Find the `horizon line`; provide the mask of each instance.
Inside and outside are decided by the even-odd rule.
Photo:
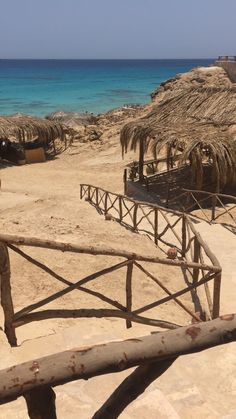
[[[17,58],[10,57],[6,58],[7,57],[1,58],[0,56],[0,60],[51,60],[95,60],[114,60],[112,61],[121,60],[131,60],[129,61],[136,60],[213,60],[217,58],[218,57],[191,57],[193,58],[186,57],[182,57],[176,58],[178,57],[170,58],[44,58],[40,57],[36,58],[31,58],[27,57]]]

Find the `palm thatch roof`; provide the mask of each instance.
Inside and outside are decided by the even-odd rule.
[[[26,115],[19,114],[12,116],[7,117],[5,116],[0,116],[0,138],[13,138],[20,143],[24,143],[32,140],[36,138],[45,143],[49,143],[57,138],[64,139],[65,135],[64,129],[62,125],[58,123],[41,118],[33,117]]]
[[[155,155],[165,148],[168,157],[181,153],[179,164],[190,161],[193,171],[197,188],[201,189],[203,173],[203,163],[209,161],[213,168],[213,174],[219,188],[236,181],[236,88],[217,88],[195,88],[187,89],[177,94],[170,93],[161,103],[153,107],[152,111],[145,117],[125,125],[121,132],[121,144],[123,153],[130,149],[135,151],[138,144],[143,143],[144,151],[151,150]]]

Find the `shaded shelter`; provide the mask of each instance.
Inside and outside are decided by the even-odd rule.
[[[58,138],[64,141],[65,137],[65,132],[64,127],[60,124],[56,122],[47,120],[42,118],[32,117],[27,115],[17,114],[17,115],[6,117],[8,116],[0,116],[0,139],[12,139],[19,143],[24,144],[38,138],[41,143],[48,144],[55,141],[54,140]]]
[[[211,175],[216,191],[223,190],[226,185],[234,185],[236,181],[236,87],[226,88],[222,87],[203,88],[193,88],[167,93],[159,105],[154,106],[151,112],[145,117],[127,124],[123,128],[121,132],[121,138],[122,154],[130,149],[135,151],[139,146],[139,180],[143,180],[144,175],[143,170],[145,152],[151,151],[155,158],[159,155],[165,153],[168,171],[173,165],[173,161],[178,160],[178,166],[189,165],[191,169],[193,183],[196,189],[202,189],[204,180],[204,165],[211,166]]]

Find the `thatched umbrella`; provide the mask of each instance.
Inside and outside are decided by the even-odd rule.
[[[47,119],[33,117],[20,114],[18,115],[10,116],[8,117],[4,116],[0,116],[0,139],[11,139],[13,138],[17,141],[24,144],[24,143],[32,140],[38,138],[42,142],[46,144],[53,142],[58,138],[64,141],[65,135],[65,131],[62,125],[53,121],[45,120]]]
[[[176,95],[171,92],[160,104],[155,106],[147,116],[136,121],[126,124],[121,131],[121,137],[122,153],[127,152],[128,148],[135,151],[138,145],[140,150],[139,163],[139,173],[141,180],[143,176],[143,165],[144,153],[150,150],[155,155],[165,148],[167,159],[167,167],[169,167],[170,159],[181,153],[179,164],[190,162],[194,176],[196,188],[201,189],[203,181],[203,165],[208,161],[212,166],[217,191],[228,183],[234,183],[236,179],[236,89],[216,88],[187,89]]]

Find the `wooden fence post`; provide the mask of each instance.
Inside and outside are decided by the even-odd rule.
[[[105,196],[104,210],[105,216],[107,214],[107,210],[108,196],[108,191],[107,193],[106,191]]]
[[[132,278],[133,266],[133,262],[127,265],[126,284],[126,308],[127,312],[131,312],[132,308]],[[126,326],[127,328],[131,328],[132,326],[132,324],[130,320],[126,320]]]
[[[51,387],[44,386],[37,388],[33,389],[24,394],[24,397],[26,401],[27,405],[28,412],[30,419],[57,419],[55,401],[56,397],[55,393]]]
[[[122,221],[123,216],[122,205],[122,199],[123,199],[120,195],[119,198],[119,219],[121,223]]]
[[[96,187],[95,192],[96,205],[98,208],[98,187],[97,189]]]
[[[133,219],[133,228],[135,232],[137,229],[137,218],[138,204],[134,204]]]
[[[186,217],[184,213],[182,216],[182,257],[185,257],[186,253],[186,243],[187,239],[186,230]]]
[[[91,188],[89,184],[88,189],[88,199],[90,202],[91,198]]]
[[[220,311],[220,298],[221,280],[221,272],[220,272],[215,276],[214,280],[213,297],[213,306],[212,319],[219,317]]]
[[[200,244],[197,237],[195,235],[194,240],[194,250],[193,261],[197,263],[199,262],[200,252]],[[196,283],[198,281],[199,273],[199,268],[193,268],[193,283]]]
[[[159,209],[155,208],[154,215],[154,239],[155,245],[158,245],[158,210]]]
[[[216,203],[216,196],[214,195],[212,195],[212,213],[211,220],[214,221],[215,219]]]
[[[11,346],[17,346],[17,341],[15,331],[15,327],[13,326],[14,316],[14,311],[11,293],[10,276],[10,263],[8,249],[4,243],[0,243],[0,268],[1,290],[1,304],[3,309],[4,315],[4,330],[6,334],[8,341]]]
[[[123,179],[124,185],[124,195],[128,194],[127,193],[127,169],[124,169]]]

